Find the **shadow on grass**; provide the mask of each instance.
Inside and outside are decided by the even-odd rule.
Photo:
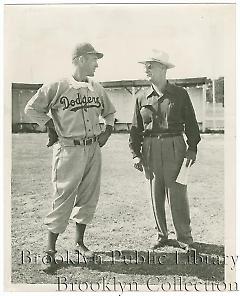
[[[224,281],[224,247],[221,245],[207,244],[198,242],[194,243],[194,248],[186,252],[174,247],[174,241],[170,246],[166,246],[160,250],[148,251],[124,250],[117,250],[105,252],[96,252],[94,258],[88,259],[83,262],[77,262],[73,264],[70,264],[66,262],[61,262],[57,264],[55,269],[51,270],[49,273],[55,273],[62,268],[66,269],[74,267],[83,267],[89,270],[101,272],[109,272],[118,274],[135,275],[166,276],[172,275],[177,276],[197,277],[199,279],[213,281]]]
[[[201,253],[210,255],[214,255],[223,256],[225,255],[224,250],[224,246],[222,245],[209,244],[198,242],[194,242],[192,246],[198,253]]]

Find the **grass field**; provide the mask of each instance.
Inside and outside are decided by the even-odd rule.
[[[97,282],[103,279],[110,282],[115,278],[118,281],[128,283],[134,281],[140,284],[145,284],[149,278],[156,276],[161,282],[170,281],[175,277],[181,276],[183,280],[193,281],[206,280],[217,282],[224,280],[224,268],[223,264],[214,265],[211,260],[216,257],[222,258],[224,254],[224,159],[223,150],[224,146],[223,135],[203,135],[199,146],[198,161],[192,168],[192,173],[190,177],[189,194],[191,210],[193,236],[198,245],[199,254],[211,261],[195,264],[187,262],[187,255],[175,247],[167,247],[150,254],[159,259],[157,265],[155,261],[135,263],[134,258],[147,258],[150,248],[156,237],[155,223],[153,218],[148,187],[143,175],[132,167],[130,153],[128,147],[128,134],[114,134],[102,150],[103,154],[102,182],[100,199],[94,220],[87,229],[86,242],[97,254],[96,261],[84,262],[83,258],[78,262],[71,262],[59,263],[56,271],[52,274],[46,274],[41,271],[41,264],[38,255],[41,257],[46,246],[47,233],[43,220],[51,207],[51,195],[52,189],[50,181],[51,171],[51,149],[45,148],[46,134],[13,134],[12,169],[12,283],[56,284],[58,277],[67,277],[69,281],[73,280]],[[65,233],[60,236],[57,245],[59,261],[69,253],[75,260],[74,245],[75,224],[71,220]],[[22,254],[26,255],[31,252],[32,261],[29,263],[26,256],[22,263]],[[173,229],[170,214],[168,209],[168,222],[172,231]],[[112,261],[113,254],[119,256],[114,264]],[[176,262],[176,255],[179,255],[179,262]],[[164,258],[163,262],[159,263],[160,258]],[[132,262],[128,261],[132,255]]]

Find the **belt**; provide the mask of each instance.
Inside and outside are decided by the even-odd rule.
[[[98,137],[96,136],[92,138],[88,138],[79,140],[75,139],[74,138],[73,143],[76,147],[76,145],[84,145],[82,146],[90,145],[97,141],[98,139]]]
[[[145,137],[155,137],[159,139],[161,138],[165,138],[177,136],[182,136],[182,132],[177,132],[179,133],[150,133],[145,135]]]

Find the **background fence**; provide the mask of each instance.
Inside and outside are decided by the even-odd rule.
[[[224,80],[222,77],[215,81],[210,80],[205,77],[198,78],[191,78],[170,80],[170,82],[183,87],[188,91],[195,110],[199,127],[202,132],[215,132],[224,131]],[[115,132],[129,131],[131,124],[133,111],[136,98],[139,92],[149,86],[149,82],[145,80],[124,80],[120,81],[112,81],[102,82],[103,87],[105,88],[117,110],[116,115],[116,120],[114,128]],[[43,84],[12,83],[12,132],[43,132],[46,130],[40,130],[37,124],[24,114],[24,109],[28,101],[37,91]]]

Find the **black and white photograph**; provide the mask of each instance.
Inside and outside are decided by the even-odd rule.
[[[129,292],[169,292],[173,291],[196,292],[222,292],[239,290],[236,274],[238,259],[236,247],[235,109],[236,89],[235,83],[236,27],[235,18],[236,8],[233,3],[124,3],[29,3],[4,3],[4,140],[5,144],[4,165],[5,184],[4,203],[5,224],[4,261],[5,290],[10,291],[113,292],[119,295]]]

